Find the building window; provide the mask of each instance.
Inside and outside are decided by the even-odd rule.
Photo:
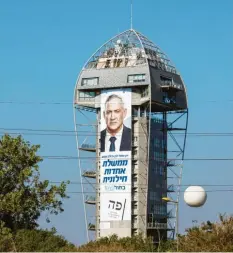
[[[93,77],[95,78],[83,78],[81,82],[81,85],[84,86],[85,85],[94,86],[99,84],[99,78],[97,77]]]
[[[156,148],[160,148],[160,139],[155,137],[154,140],[154,147]]]
[[[137,74],[133,75],[128,75],[128,83],[141,82],[145,82],[145,74]]]
[[[161,85],[162,86],[172,86],[172,81],[173,83],[172,78],[161,76],[160,75]]]
[[[151,223],[153,220],[153,213],[149,213],[147,218],[149,223]]]
[[[137,209],[138,205],[135,203],[133,203],[133,209]]]
[[[133,161],[133,165],[136,166],[134,165],[138,165],[138,161],[136,160],[137,161]]]
[[[176,95],[175,94],[171,94],[167,92],[163,92],[163,102],[167,104],[175,104],[176,102]]]
[[[136,223],[137,221],[137,216],[133,217],[133,222]]]
[[[159,173],[162,177],[164,173],[164,171],[162,165],[160,168],[160,173]]]
[[[137,114],[139,114],[138,107],[133,107],[132,116],[136,117],[140,116]]]
[[[141,97],[147,97],[149,95],[148,88],[147,86],[146,88],[142,89],[141,93]]]
[[[161,197],[160,199],[160,193],[152,191],[149,193],[149,199],[152,201],[160,201]]]
[[[135,175],[133,175],[132,180],[133,182],[137,182],[137,176]]]
[[[84,92],[80,91],[79,94],[79,99],[86,100],[90,100],[94,98],[95,96],[95,92]]]

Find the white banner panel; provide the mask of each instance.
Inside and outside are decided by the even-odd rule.
[[[101,147],[100,164],[100,223],[101,230],[105,229],[104,233],[100,233],[106,236],[106,235],[114,233],[121,236],[121,229],[124,229],[124,234],[131,234],[131,153],[131,89],[125,88],[126,89],[103,90],[101,93],[101,106],[100,141]],[[121,223],[121,227],[118,232],[117,226],[112,231],[111,221],[129,221]],[[110,222],[110,227],[101,225],[107,222]],[[107,228],[110,232],[106,231]]]

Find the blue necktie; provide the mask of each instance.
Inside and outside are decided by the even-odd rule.
[[[110,152],[115,151],[115,145],[116,137],[110,137],[110,139],[109,139],[111,143],[110,146],[109,152],[110,150]]]

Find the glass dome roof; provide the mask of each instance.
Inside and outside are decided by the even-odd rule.
[[[166,54],[161,51],[159,47],[143,35],[133,29],[131,29],[119,34],[108,41],[97,50],[91,57],[85,65],[83,69],[99,69],[108,68],[131,67],[150,64],[150,65],[168,72],[177,73],[176,69],[166,55]]]

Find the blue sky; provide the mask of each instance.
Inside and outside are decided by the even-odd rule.
[[[0,101],[11,101],[34,102],[34,104],[0,104],[1,122],[0,128],[21,128],[74,130],[72,104],[75,81],[83,65],[93,52],[106,41],[118,33],[130,28],[130,0],[120,0],[116,1],[102,0],[97,1],[91,0],[82,1],[72,0],[42,0],[38,1],[20,0],[1,0],[0,5],[1,40],[0,55],[1,72],[0,77],[1,90],[0,95]],[[233,91],[232,78],[233,56],[233,1],[191,0],[134,0],[133,27],[140,32],[144,34],[164,51],[178,68],[187,86],[189,105],[189,132],[232,132],[233,126]],[[185,161],[183,184],[232,184],[232,161]],[[180,232],[192,225],[192,220],[196,220],[200,223],[206,220],[217,220],[219,212],[231,214],[233,209],[232,192],[209,192],[206,204],[202,208],[194,209],[190,208],[181,201],[180,208]],[[70,200],[64,201],[65,213],[53,218],[49,227],[53,226],[57,227],[58,232],[74,243],[81,244],[86,241],[84,228],[83,209],[80,194],[71,194]],[[187,137],[186,158],[233,158],[232,137],[218,137]],[[36,144],[41,144],[40,155],[61,155],[76,156],[76,144],[74,136],[63,136],[25,135],[26,139]],[[41,175],[43,179],[47,178],[54,182],[68,179],[80,182],[77,160],[45,160],[41,165]],[[68,190],[80,192],[80,185],[70,185]],[[49,104],[42,105],[37,102],[54,102],[68,102],[60,105]],[[41,227],[49,226],[41,219]],[[213,190],[218,187],[204,187],[208,190]],[[233,189],[229,186],[225,189]],[[1,134],[5,131],[0,129]]]

